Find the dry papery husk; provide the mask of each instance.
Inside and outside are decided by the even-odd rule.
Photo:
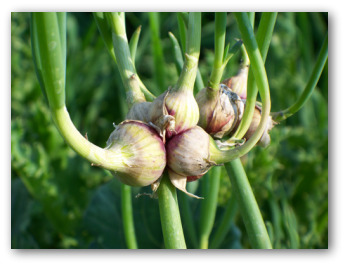
[[[147,186],[156,182],[162,174],[166,166],[166,150],[161,138],[154,129],[142,121],[125,120],[117,126],[108,139],[106,149],[118,154],[118,162],[121,166],[118,171],[111,171],[112,174],[122,182],[131,186]]]
[[[242,118],[244,109],[244,104],[241,99],[237,94],[233,92],[225,85],[221,83],[218,93],[215,97],[208,98],[207,93],[208,88],[204,88],[197,94],[196,99],[198,103],[200,112],[200,117],[198,125],[205,129],[205,131],[214,137],[220,139],[229,134],[233,131],[238,122]]]

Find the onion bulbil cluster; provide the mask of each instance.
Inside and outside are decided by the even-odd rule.
[[[200,198],[186,191],[186,183],[201,178],[212,167],[218,164],[216,159],[221,152],[214,139],[221,139],[232,134],[238,126],[242,118],[245,105],[245,99],[248,71],[248,67],[244,67],[237,75],[222,82],[216,95],[209,98],[207,86],[194,97],[191,91],[176,90],[170,88],[159,96],[152,102],[140,102],[133,105],[127,115],[127,120],[118,125],[107,141],[106,149],[122,153],[122,163],[127,169],[120,172],[113,172],[113,175],[126,184],[134,186],[145,186],[150,185],[155,192],[158,187],[161,175],[165,169],[168,173],[171,181],[174,186],[191,196]],[[261,110],[259,104],[257,104],[251,125],[244,138],[248,140],[256,130],[261,116]],[[271,119],[265,132],[260,141],[262,145],[266,146],[270,143],[269,131],[274,125]],[[232,88],[241,93],[241,98]],[[225,84],[231,84],[230,88]]]

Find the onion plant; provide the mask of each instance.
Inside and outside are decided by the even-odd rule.
[[[164,247],[170,249],[201,248],[219,248],[237,211],[241,214],[251,248],[269,249],[273,246],[269,229],[261,212],[241,159],[259,144],[266,133],[269,140],[269,131],[302,108],[310,97],[320,78],[328,57],[328,41],[327,34],[309,79],[300,97],[289,107],[281,103],[281,110],[271,110],[270,83],[265,64],[276,22],[277,16],[275,12],[261,13],[260,20],[255,18],[255,13],[215,13],[212,32],[214,36],[212,64],[208,74],[202,73],[198,66],[203,53],[202,44],[203,31],[202,22],[204,13],[195,12],[174,14],[178,27],[176,32],[160,32],[160,13],[148,13],[149,28],[138,27],[130,37],[126,25],[126,14],[122,12],[107,13],[97,12],[92,15],[104,44],[121,78],[129,111],[123,118],[123,122],[117,124],[106,145],[101,147],[94,144],[76,128],[69,115],[65,94],[68,89],[68,72],[66,68],[67,53],[66,46],[69,40],[66,36],[66,13],[51,13],[31,13],[31,31],[32,51],[37,77],[48,103],[53,122],[67,144],[93,166],[109,171],[122,183],[121,196],[123,228],[126,244],[128,248],[144,248],[138,244],[135,222],[141,222],[133,216],[132,186],[151,186],[150,197],[158,202]],[[136,57],[140,44],[140,35],[146,31],[152,40],[153,67],[155,84],[144,84],[136,66]],[[245,96],[238,96],[231,87],[222,82],[226,75],[226,70],[232,58],[238,58],[250,70],[244,76]],[[221,184],[221,176],[225,171],[228,175],[233,195],[230,199],[216,231],[212,234],[216,216]],[[161,42],[161,34],[168,35],[173,48],[171,52],[178,76],[175,83],[169,84],[163,49],[166,44]],[[241,37],[235,40],[227,28],[229,19],[235,20]],[[191,199],[200,205],[199,221],[197,226],[192,215]],[[192,186],[201,183],[201,194],[197,194]],[[255,128],[250,138],[245,135],[256,121]],[[255,120],[254,112],[257,108],[259,117]],[[226,44],[229,34],[232,41]],[[236,79],[231,80],[235,86]]]

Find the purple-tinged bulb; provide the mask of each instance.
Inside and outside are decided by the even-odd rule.
[[[204,175],[215,163],[209,160],[210,154],[210,137],[200,126],[195,126],[195,127],[183,132],[183,133],[173,136],[166,144],[167,156],[167,163],[168,167],[176,173],[185,177],[200,176]]]
[[[235,93],[231,91],[228,87],[223,84],[221,84],[219,89],[217,95],[210,97],[208,95],[208,88],[204,88],[197,94],[196,99],[199,106],[200,118],[198,124],[201,127],[208,133],[215,138],[222,138],[232,132],[238,122],[242,117],[244,109],[244,104],[240,97]]]
[[[152,184],[160,178],[166,165],[166,152],[165,147],[161,138],[154,129],[145,123],[140,121],[127,120],[116,126],[116,129],[111,134],[108,140],[106,149],[114,152],[114,156],[119,169],[111,173],[122,182],[131,186],[146,186]]]

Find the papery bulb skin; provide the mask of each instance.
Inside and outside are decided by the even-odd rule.
[[[252,120],[249,128],[246,133],[244,137],[246,140],[250,139],[257,129],[259,125],[261,118],[261,107],[257,104],[256,104]],[[273,120],[271,116],[270,115],[264,132],[257,144],[258,145],[263,147],[267,147],[270,143],[270,138],[269,131],[273,128],[276,123]]]
[[[234,92],[239,95],[240,98],[242,99],[246,99],[247,97],[247,84],[248,78],[249,66],[247,65],[243,66],[242,66],[238,73],[234,76],[224,80],[221,83],[225,84],[228,87]]]
[[[150,102],[137,102],[139,103],[134,103],[130,109],[126,117],[127,120],[138,120],[147,123],[150,121],[149,113],[152,103]]]
[[[118,154],[118,159],[122,159],[119,164],[123,165],[116,171],[112,171],[112,174],[122,182],[131,186],[146,186],[155,182],[161,176],[166,165],[166,154],[165,147],[161,138],[156,131],[145,123],[140,121],[127,120],[116,126],[116,129],[111,134],[108,140],[106,149]]]
[[[184,132],[174,136],[168,141],[166,145],[167,155],[167,164],[169,168],[177,174],[183,176],[187,177],[200,176],[204,175],[215,163],[209,160],[210,154],[210,137],[200,126],[195,126],[195,127],[185,131]]]
[[[244,108],[244,105],[239,96],[235,93],[231,91],[228,87],[221,83],[219,90],[216,95],[212,97],[208,96],[208,88],[204,88],[197,94],[196,99],[199,106],[200,116],[199,120],[198,125],[215,138],[221,138],[229,134],[233,129],[237,123],[242,117]]]
[[[150,121],[162,131],[165,131],[166,138],[170,138],[197,125],[199,118],[199,110],[198,105],[195,99],[192,91],[177,91],[170,89],[168,90],[155,99],[152,103],[152,106],[150,110]]]

